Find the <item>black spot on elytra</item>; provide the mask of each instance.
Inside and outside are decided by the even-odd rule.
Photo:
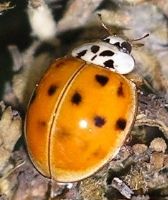
[[[107,76],[103,75],[96,74],[95,77],[96,81],[102,86],[105,86],[107,83],[109,79]]]
[[[121,118],[119,118],[116,122],[116,129],[123,130],[125,129],[127,121],[125,119]]]
[[[96,149],[92,154],[92,156],[99,158],[103,158],[105,156],[106,152],[100,147]]]
[[[71,136],[72,136],[70,132],[66,131],[64,130],[65,129],[61,130],[57,132],[57,136],[59,140],[69,140]]]
[[[44,121],[39,121],[38,123],[40,127],[45,127],[46,126],[46,122]]]
[[[99,55],[100,56],[113,56],[115,54],[113,52],[109,50],[104,50],[106,51],[102,51]]]
[[[103,126],[105,123],[106,122],[104,118],[100,116],[95,116],[94,118],[94,122],[95,126],[99,127],[99,128]]]
[[[30,104],[32,104],[36,97],[36,91],[34,91],[30,100]]]
[[[48,88],[48,95],[51,96],[56,92],[57,86],[53,84]]]
[[[92,57],[91,60],[93,61],[97,56],[98,55],[96,55]]]
[[[120,83],[120,84],[117,90],[117,95],[121,97],[123,97],[124,96],[123,83]]]
[[[58,68],[65,64],[65,62],[58,62],[60,63],[56,63],[55,67]]]
[[[78,105],[79,105],[79,104],[82,100],[82,98],[79,92],[75,92],[72,97],[71,100],[72,103]]]
[[[110,59],[111,60],[108,60],[103,63],[105,67],[112,68],[114,68],[113,63],[114,65],[114,61]]]
[[[82,51],[77,54],[77,58],[80,58],[86,54],[87,50],[84,50]]]
[[[91,52],[93,53],[97,53],[99,51],[100,47],[96,45],[93,45],[91,48]]]

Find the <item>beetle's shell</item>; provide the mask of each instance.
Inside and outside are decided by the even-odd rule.
[[[75,57],[80,58],[85,61],[90,63],[102,66],[109,69],[109,70],[114,71],[120,74],[127,74],[133,71],[135,66],[135,62],[133,57],[125,50],[127,52],[124,52],[124,49],[120,49],[120,51],[116,46],[102,41],[103,42],[88,43],[84,44],[77,48],[72,51],[72,56]],[[127,45],[128,46],[129,42]]]
[[[44,75],[34,93],[30,103],[26,118],[25,131],[25,135],[28,151],[33,163],[40,172],[44,175],[52,178],[60,182],[70,182],[80,180],[87,177],[95,172],[102,167],[105,163],[116,155],[130,130],[133,123],[136,111],[136,91],[135,84],[130,81],[123,76],[97,65],[87,63],[80,59],[69,57],[65,57],[57,60],[53,63]]]

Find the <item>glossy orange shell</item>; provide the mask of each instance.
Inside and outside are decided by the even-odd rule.
[[[33,94],[27,113],[25,127],[25,136],[29,154],[36,168],[44,175],[60,182],[70,182],[80,180],[87,177],[95,172],[116,155],[130,130],[133,123],[136,112],[136,91],[135,84],[130,81],[123,76],[102,67],[88,63],[79,59],[70,57],[66,57],[57,60],[52,64],[44,75]]]

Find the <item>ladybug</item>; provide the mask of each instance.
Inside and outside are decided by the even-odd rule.
[[[25,122],[25,136],[28,152],[32,161],[35,166],[43,175],[59,182],[72,182],[81,180],[91,175],[97,171],[110,160],[115,157],[125,140],[133,125],[137,109],[137,95],[135,83],[127,79],[123,74],[127,74],[133,70],[135,65],[133,57],[130,55],[131,51],[131,45],[128,41],[116,36],[109,36],[98,42],[85,44],[73,50],[71,56],[67,56],[55,60],[48,69],[37,86],[30,101]]]

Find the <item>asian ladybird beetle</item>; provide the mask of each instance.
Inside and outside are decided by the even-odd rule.
[[[120,37],[110,36],[99,42],[86,44],[72,51],[72,56],[57,59],[49,68],[36,88],[32,96],[27,113],[25,123],[25,137],[29,154],[32,161],[37,169],[45,176],[53,179],[59,182],[71,182],[81,180],[93,174],[116,155],[126,138],[133,124],[137,108],[137,97],[135,84],[122,75],[128,73],[134,69],[134,60],[131,55],[131,45]]]

